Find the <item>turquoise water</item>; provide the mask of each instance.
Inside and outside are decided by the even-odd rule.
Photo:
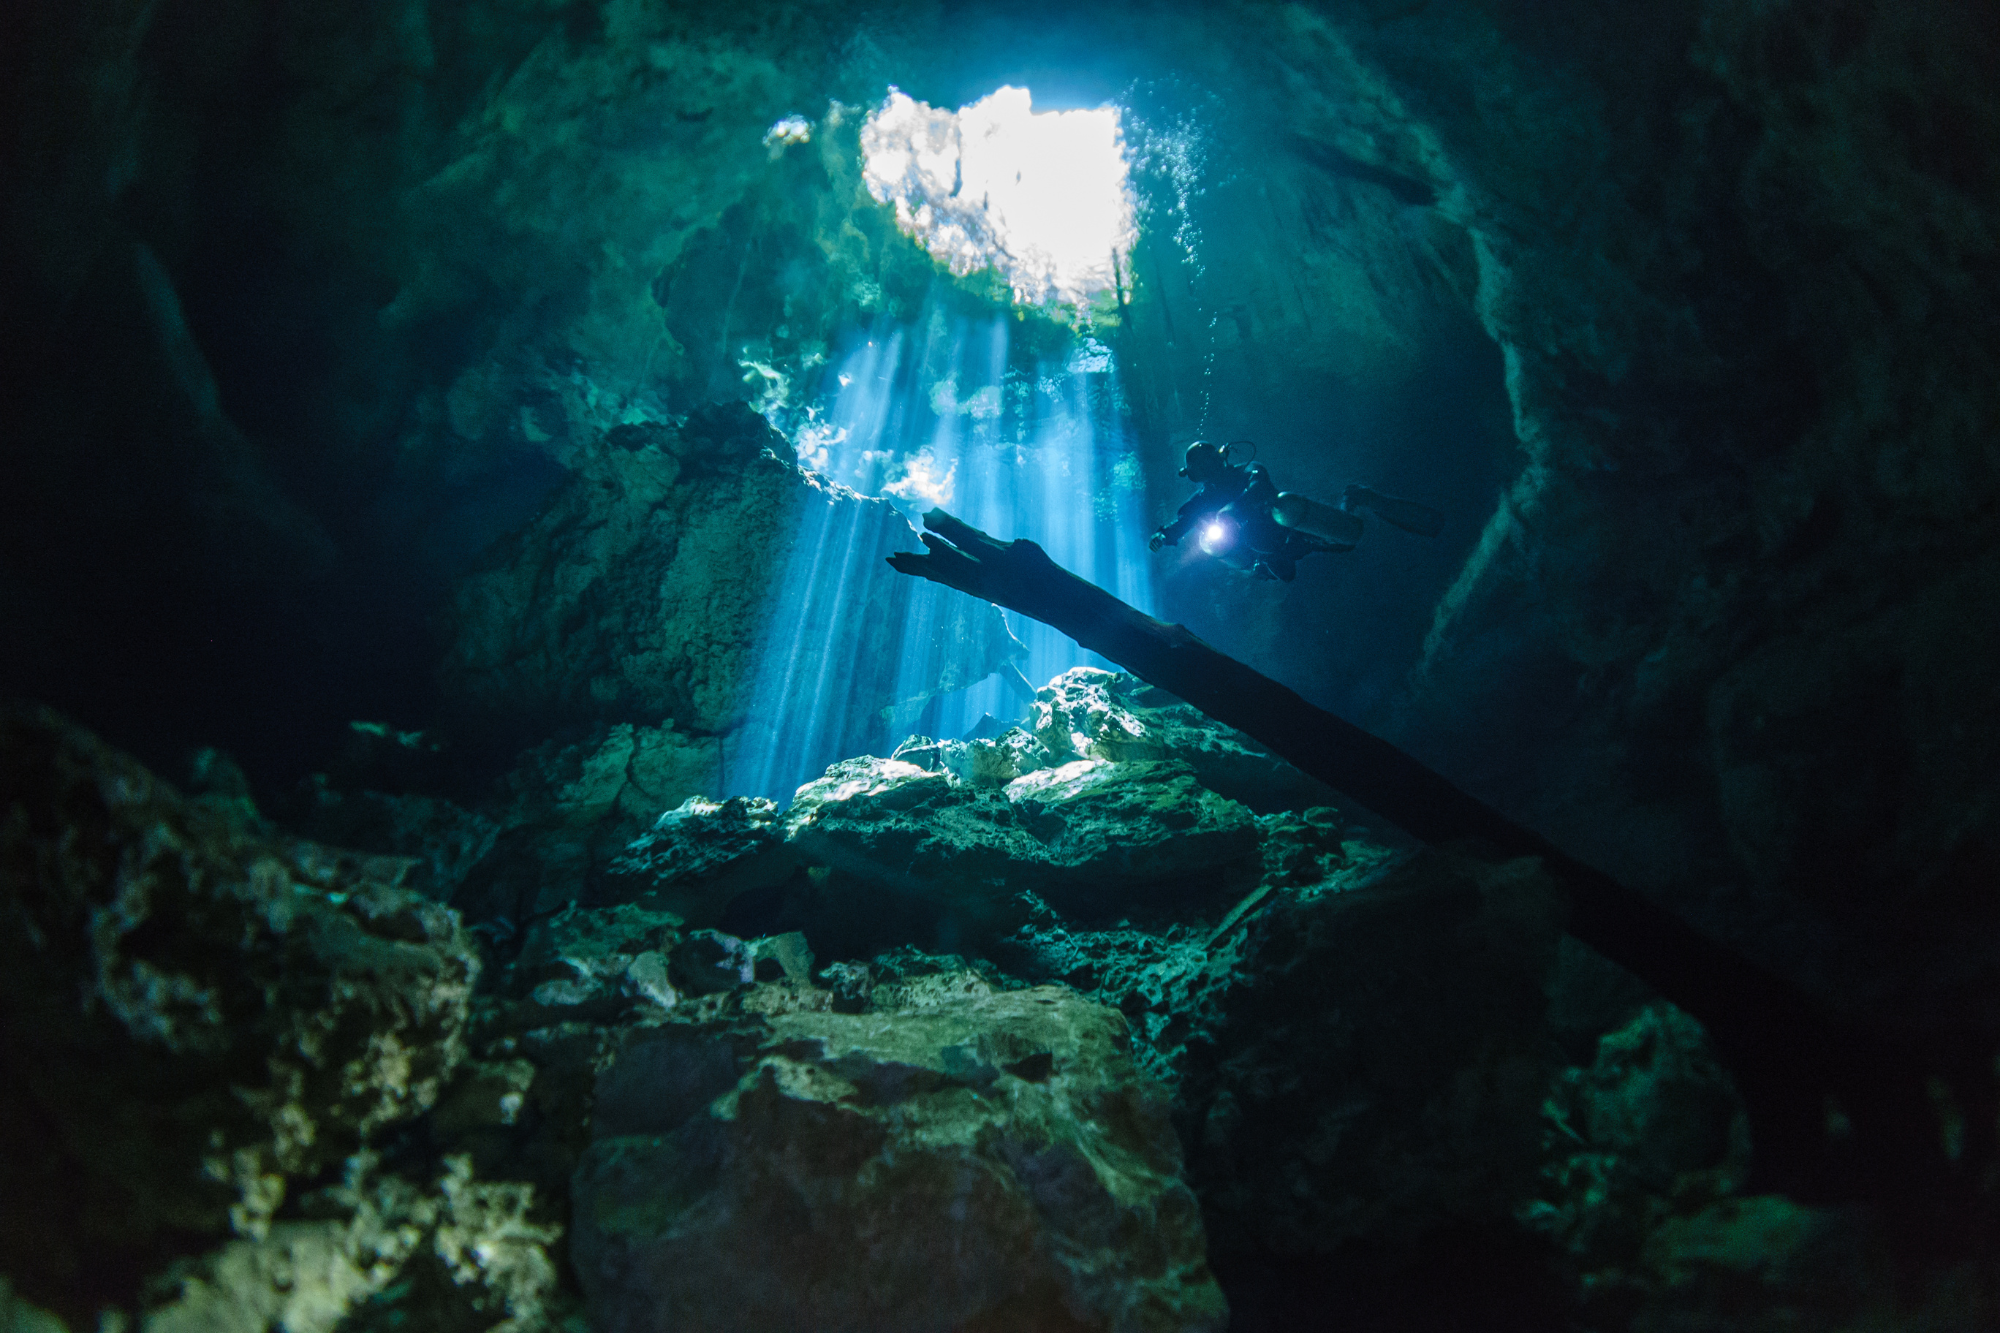
[[[863,331],[823,369],[818,402],[796,430],[800,462],[834,484],[889,501],[917,527],[925,510],[939,506],[998,538],[1035,540],[1061,565],[1138,606],[1151,608],[1155,589],[1143,538],[1148,529],[1141,472],[1109,351],[1084,332],[1056,351],[1023,352],[1015,344],[1008,316],[958,316],[933,303],[921,319]],[[910,733],[962,736],[989,714],[1004,723],[1024,715],[1028,681],[1038,685],[1072,666],[1106,664],[1049,627],[1006,613],[1021,650],[1011,669],[940,695],[936,683],[966,678],[977,643],[966,622],[975,605],[955,591],[927,588],[908,600],[901,624],[866,624],[855,615],[862,588],[880,573],[857,507],[813,506],[791,564],[776,587],[751,710],[781,719],[733,768],[744,791],[781,799],[841,755],[832,743],[855,704],[837,651],[815,665],[817,635],[848,635],[856,654],[891,637],[899,647],[897,705],[875,721],[873,748],[884,754]]]

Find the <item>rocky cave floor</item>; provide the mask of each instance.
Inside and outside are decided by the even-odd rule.
[[[1696,1022],[1562,935],[1557,898],[1535,864],[1412,846],[1249,741],[1129,677],[1078,668],[1041,689],[1027,724],[986,740],[929,741],[837,763],[786,807],[742,797],[643,813],[625,767],[542,749],[484,803],[422,792],[426,738],[357,726],[355,754],[280,810],[260,811],[226,756],[203,754],[184,794],[54,713],[16,708],[0,722],[3,989],[21,1077],[0,1098],[11,1141],[53,1144],[32,1194],[8,1203],[0,1329],[284,1330],[1534,1328],[1689,1330],[1981,1328],[1990,1313],[1972,1269],[1911,1273],[1867,1213],[1745,1193],[1751,1147],[1737,1095]]]

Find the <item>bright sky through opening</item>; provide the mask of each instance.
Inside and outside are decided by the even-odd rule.
[[[1134,207],[1117,108],[1034,114],[1029,90],[1008,86],[956,112],[939,110],[892,89],[884,104],[869,117],[862,132],[866,182],[874,198],[893,205],[900,225],[961,276],[992,264],[1006,277],[1018,301],[1037,304],[1051,300],[1079,304],[1110,288],[1135,236]]]

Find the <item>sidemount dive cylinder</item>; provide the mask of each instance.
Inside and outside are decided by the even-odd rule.
[[[1366,508],[1391,525],[1411,534],[1429,538],[1435,537],[1442,528],[1446,517],[1443,512],[1415,501],[1384,495],[1368,487],[1356,485],[1347,489],[1346,506]]]
[[[1351,547],[1360,541],[1365,524],[1360,517],[1345,510],[1316,501],[1302,494],[1287,492],[1278,495],[1271,505],[1271,516],[1278,524],[1341,547]]]

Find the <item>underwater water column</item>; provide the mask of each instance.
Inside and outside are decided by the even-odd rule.
[[[934,504],[999,537],[1033,539],[1060,563],[1139,606],[1153,603],[1143,488],[1133,442],[1124,424],[1111,354],[1089,337],[1078,337],[1057,356],[1026,360],[1013,354],[1009,318],[954,316],[934,307],[915,327],[878,330],[852,348],[834,369],[829,410],[801,440],[801,460],[844,484],[892,499],[915,523]],[[939,683],[964,676],[957,593],[912,602],[900,632],[902,654],[897,696],[906,702],[888,713],[877,746],[885,751],[915,730],[945,738],[963,735],[989,714],[1003,723],[1025,717],[1027,700],[1019,678],[997,673],[963,689],[939,690]],[[1017,670],[1035,687],[1074,665],[1109,665],[1048,627],[1007,612],[1006,622],[1023,647]]]
[[[883,559],[890,550],[917,550],[921,514],[937,505],[1000,537],[1034,539],[1058,562],[1140,606],[1152,602],[1141,474],[1123,418],[1110,353],[1086,336],[1074,339],[1056,355],[1026,358],[1013,345],[1010,318],[954,315],[934,305],[915,323],[881,325],[858,337],[824,374],[821,401],[792,432],[800,464],[817,475],[816,499],[802,507],[791,552],[775,582],[743,728],[726,763],[725,788],[782,800],[833,762],[861,753],[887,754],[910,733],[961,737],[990,715],[1001,724],[1026,718],[1031,688],[1078,664],[1108,665],[1055,630],[942,587],[895,576]],[[1008,654],[1013,669],[992,670]]]
[[[784,801],[797,786],[832,761],[822,757],[838,750],[851,724],[848,714],[856,691],[856,653],[839,650],[840,630],[864,619],[863,580],[856,577],[859,557],[875,558],[877,543],[863,531],[874,517],[859,504],[843,503],[837,487],[817,488],[801,507],[794,547],[774,592],[750,694],[749,721],[740,733],[734,764],[725,759],[724,783],[729,793],[761,795]]]
[[[909,695],[956,691],[994,670],[1015,647],[995,607],[897,575],[887,565],[887,555],[916,545],[908,520],[885,499],[866,497],[808,471],[790,512],[791,536],[771,590],[743,708],[743,723],[723,744],[723,791],[783,799],[838,760],[879,749],[886,719]],[[913,686],[905,662],[905,641],[912,625],[923,627],[929,671]]]
[[[793,520],[788,550],[773,581],[744,708],[744,725],[727,741],[722,785],[729,794],[760,795],[783,801],[833,762],[867,752],[886,752],[891,716],[921,708],[932,694],[956,692],[990,672],[1015,649],[994,607],[901,577],[887,567],[886,555],[920,544],[908,517],[881,494],[905,486],[912,478],[893,442],[929,425],[930,409],[899,389],[911,382],[909,349],[928,357],[937,351],[915,332],[893,329],[856,347],[843,358],[834,415],[794,431],[795,445],[810,482]]]

